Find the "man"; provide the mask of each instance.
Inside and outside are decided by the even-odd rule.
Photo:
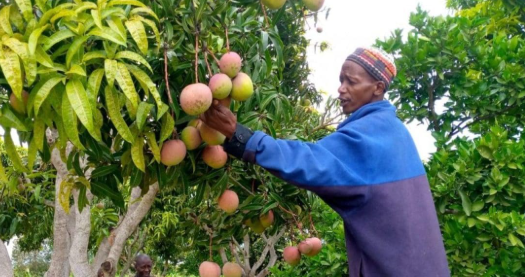
[[[343,64],[340,75],[339,98],[343,112],[350,116],[338,126],[337,131],[315,143],[275,139],[261,132],[253,132],[236,122],[235,116],[226,108],[215,103],[201,118],[208,125],[224,134],[227,138],[224,147],[227,152],[245,161],[257,164],[279,177],[291,183],[314,192],[342,216],[344,223],[350,276],[386,276],[407,277],[450,276],[446,256],[433,201],[424,169],[410,134],[396,115],[395,108],[383,97],[396,73],[394,62],[383,51],[373,48],[358,48]]]
[[[150,275],[152,268],[152,261],[148,255],[142,254],[140,254],[135,257],[135,261],[134,266],[136,273],[135,277],[150,277]]]

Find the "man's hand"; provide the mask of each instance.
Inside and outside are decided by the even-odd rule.
[[[235,131],[236,127],[237,120],[235,115],[226,107],[220,104],[218,100],[214,100],[211,106],[205,113],[200,116],[200,118],[205,124],[214,129],[218,131],[224,135],[230,140]]]

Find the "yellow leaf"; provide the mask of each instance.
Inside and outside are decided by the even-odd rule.
[[[41,34],[50,26],[47,24],[43,26],[35,29],[32,32],[29,38],[28,43],[29,51],[30,55],[35,55],[37,44]]]
[[[22,13],[26,21],[30,21],[31,18],[33,18],[31,0],[15,0],[17,4],[17,5]]]
[[[105,89],[105,95],[107,111],[111,120],[118,132],[122,137],[124,139],[130,143],[134,143],[135,139],[129,128],[121,115],[120,108],[118,104],[118,98],[117,93],[113,91],[112,87],[107,86]]]
[[[135,20],[129,20],[125,22],[126,27],[130,33],[133,39],[136,43],[140,51],[145,55],[147,54],[148,48],[148,42],[146,32],[144,26],[141,21]]]
[[[115,78],[118,82],[119,86],[131,103],[134,109],[137,109],[139,100],[139,97],[134,86],[133,81],[129,72],[125,65],[121,63],[117,63],[117,70]]]
[[[5,129],[4,138],[5,148],[7,155],[11,161],[15,170],[19,172],[28,172],[27,168],[23,165],[22,161],[17,152],[16,147],[11,137],[11,130],[9,129]]]
[[[4,32],[10,35],[14,34],[13,33],[9,18],[10,18],[10,13],[11,5],[7,5],[0,10],[0,26]]]
[[[145,172],[145,163],[143,150],[143,146],[144,142],[142,137],[138,136],[132,145],[131,149],[131,153],[132,159],[136,167],[143,172]]]
[[[128,59],[139,63],[144,65],[145,66],[153,73],[153,70],[145,58],[144,58],[140,55],[134,52],[128,51],[120,51],[122,52],[118,52],[115,56],[115,59]]]
[[[154,156],[155,160],[159,163],[160,163],[161,156],[160,152],[161,152],[159,147],[156,141],[155,134],[152,132],[147,132],[146,135],[147,141]]]
[[[66,88],[67,96],[70,102],[73,109],[81,122],[86,128],[93,138],[100,141],[100,137],[97,136],[97,133],[94,128],[93,117],[91,106],[86,92],[82,83],[79,80],[73,79],[66,84]]]
[[[71,105],[66,94],[64,94],[62,98],[61,113],[61,117],[63,125],[64,131],[67,136],[73,145],[82,150],[86,149],[85,148],[80,141],[78,132],[77,117],[71,106]]]
[[[60,185],[59,196],[58,194],[59,202],[60,204],[66,213],[69,214],[70,204],[70,200],[71,194],[74,184],[67,181],[67,179],[63,179]]]
[[[117,61],[109,59],[106,59],[104,65],[105,74],[107,83],[108,83],[108,86],[113,86],[113,85],[118,68],[117,63]]]
[[[0,47],[0,66],[5,77],[12,90],[16,97],[20,100],[22,99],[22,93],[23,87],[22,74],[21,67],[18,55],[9,48],[1,49]]]
[[[29,87],[35,81],[37,73],[37,69],[36,60],[34,56],[29,54],[28,45],[25,43],[21,42],[17,39],[13,38],[8,38],[3,40],[4,45],[8,47],[19,56],[23,63],[25,72],[25,76],[27,80]]]
[[[107,7],[111,7],[117,5],[130,5],[135,6],[146,7],[146,5],[139,1],[135,0],[111,0],[113,1],[109,1],[109,4],[108,2]]]

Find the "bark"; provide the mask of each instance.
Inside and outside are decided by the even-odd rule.
[[[88,204],[83,209],[81,213],[78,208],[79,190],[76,189],[73,192],[74,201],[73,210],[70,212],[76,214],[75,219],[75,233],[70,250],[70,256],[69,261],[73,275],[76,277],[90,277],[95,276],[89,263],[87,254],[91,227],[90,214],[90,203],[93,197],[93,196],[88,189],[87,194]]]
[[[114,243],[105,262],[101,266],[101,268],[113,277],[116,273],[119,259],[124,247],[124,245],[129,236],[134,232],[142,220],[149,211],[154,201],[156,195],[159,190],[158,182],[156,182],[150,186],[148,191],[138,203],[133,203],[129,206],[137,204],[136,207],[129,207],[133,211],[128,211],[122,222],[116,231],[116,235]]]
[[[15,276],[13,274],[11,260],[8,253],[7,249],[3,241],[0,238],[0,276],[5,277],[11,277]]]
[[[45,275],[47,277],[69,277],[69,258],[70,240],[69,233],[67,229],[68,221],[68,216],[59,201],[60,187],[62,180],[67,177],[68,173],[67,166],[62,160],[60,156],[60,152],[58,148],[53,148],[51,156],[51,160],[57,172],[55,186],[55,207],[54,218],[53,241],[53,252],[50,266]],[[54,142],[52,132],[48,130],[48,141]]]
[[[228,260],[225,249],[222,246],[219,250],[219,251],[223,265],[224,264],[228,262]]]

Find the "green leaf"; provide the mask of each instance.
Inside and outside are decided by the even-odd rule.
[[[37,72],[37,67],[36,60],[34,56],[29,54],[28,45],[25,43],[21,42],[17,39],[13,38],[8,38],[3,40],[4,45],[8,47],[21,58],[24,66],[25,76],[29,86],[35,81]]]
[[[459,193],[462,200],[462,205],[466,215],[469,217],[472,211],[472,205],[470,200],[468,196],[461,190],[460,189]]]
[[[153,73],[153,70],[147,61],[140,55],[134,52],[128,51],[120,51],[122,52],[118,52],[115,56],[115,59],[128,59],[139,63],[145,66]]]
[[[102,177],[103,177],[112,173],[118,170],[119,168],[119,166],[115,164],[111,164],[113,165],[102,166],[98,167],[92,171],[91,175],[91,179]]]
[[[142,136],[138,136],[132,145],[131,149],[131,153],[132,159],[136,167],[143,172],[145,172],[145,162],[143,150],[144,142]]]
[[[145,134],[147,141],[148,144],[154,156],[155,160],[159,163],[160,163],[161,157],[161,151],[156,141],[155,135],[153,132],[149,132]]]
[[[512,246],[516,246],[518,243],[519,239],[516,237],[511,233],[509,233],[508,237],[510,242]]]
[[[107,5],[107,7],[110,7],[118,5],[129,5],[142,7],[146,7],[147,6],[143,3],[137,0],[111,0]]]
[[[16,147],[11,137],[11,130],[7,128],[6,130],[5,128],[4,138],[5,150],[14,167],[16,171],[21,172],[28,172],[27,168],[22,164],[22,161],[17,152]]]
[[[71,62],[74,56],[78,53],[80,48],[83,47],[85,42],[88,38],[89,37],[83,36],[75,39],[70,45],[66,55],[66,67],[70,67]]]
[[[478,146],[477,149],[481,156],[487,159],[492,160],[494,159],[493,154],[493,150],[486,146]]]
[[[129,20],[125,22],[125,25],[132,37],[136,43],[140,51],[145,55],[147,54],[148,48],[148,42],[146,32],[144,26],[142,22],[137,20]]]
[[[90,102],[86,92],[82,83],[78,80],[73,79],[68,81],[66,85],[66,89],[67,95],[73,109],[81,122],[92,136],[99,141],[101,139],[97,137],[97,133],[94,127],[92,110]]]
[[[104,65],[105,74],[107,83],[108,83],[108,86],[113,86],[113,85],[118,68],[117,63],[117,61],[109,59],[106,59]]]
[[[161,132],[160,137],[160,141],[163,142],[171,136],[174,130],[174,125],[175,123],[173,119],[169,113],[165,113],[163,117],[162,118]]]
[[[472,211],[475,212],[482,210],[485,204],[483,201],[476,201],[472,206]]]
[[[100,198],[106,197],[112,200],[115,205],[121,208],[124,208],[124,200],[121,193],[120,193],[116,187],[115,188],[107,184],[96,182],[91,182],[91,192],[98,197],[102,197]]]
[[[22,13],[24,17],[24,18],[28,23],[33,17],[33,13],[31,0],[15,0],[16,3],[18,7]]]
[[[36,143],[37,149],[43,151],[43,147],[45,135],[45,131],[46,127],[44,122],[42,118],[37,117],[35,120],[33,130],[33,139]]]
[[[54,68],[54,64],[52,60],[48,54],[39,46],[37,46],[36,51],[36,58],[37,62],[49,68]]]
[[[138,107],[136,119],[138,129],[141,130],[142,130],[148,116],[151,110],[154,106],[152,104],[145,102],[141,102]]]
[[[59,83],[65,79],[62,77],[56,77],[50,79],[46,81],[43,85],[36,93],[34,102],[33,107],[35,115],[38,115],[39,110],[41,106],[48,96],[53,88]]]
[[[61,108],[62,121],[64,126],[64,130],[67,136],[73,145],[77,147],[78,149],[83,150],[85,149],[80,140],[79,137],[77,121],[77,117],[74,111],[66,94],[63,94]]]
[[[35,55],[36,49],[38,42],[39,38],[43,31],[45,31],[49,26],[47,23],[45,26],[39,27],[32,31],[28,41],[28,46],[30,55]]]
[[[34,163],[36,159],[38,150],[37,142],[35,137],[33,137],[33,138],[29,144],[27,156],[27,169],[28,167],[31,171],[33,169]]]
[[[15,128],[16,130],[23,131],[29,131],[29,129],[20,118],[9,109],[8,105],[3,105],[1,109],[0,120],[0,125],[4,128]]]
[[[73,64],[67,72],[65,72],[67,76],[72,75],[76,75],[86,77],[86,73],[83,68],[79,65],[77,64]]]
[[[12,35],[13,34],[12,27],[10,23],[10,13],[11,5],[7,5],[0,10],[0,26],[4,32],[10,35]]]
[[[76,17],[77,15],[75,12],[75,11],[67,9],[59,9],[59,11],[51,17],[50,22],[53,24],[58,20],[65,17]]]
[[[117,17],[111,17],[105,20],[107,22],[109,27],[118,34],[123,41],[127,41],[127,33],[125,28],[123,24],[121,19]]]
[[[54,33],[49,39],[44,42],[43,46],[43,50],[45,51],[49,50],[52,46],[68,38],[76,36],[76,34],[72,31],[68,29],[64,29]]]
[[[92,51],[85,54],[84,54],[82,62],[87,62],[93,59],[106,59],[107,57],[106,53],[103,51]]]
[[[101,22],[101,17],[100,13],[98,9],[92,9],[90,12],[95,23],[98,28],[103,29],[102,20]]]
[[[135,139],[128,126],[124,120],[120,112],[120,107],[117,93],[111,87],[107,86],[105,89],[105,96],[107,111],[110,117],[110,118],[118,132],[122,137],[124,139],[130,143],[134,143]]]
[[[86,91],[88,95],[89,100],[91,101],[92,105],[95,105],[99,90],[100,90],[101,83],[104,76],[104,69],[99,68],[91,73],[88,80],[87,90]]]
[[[133,81],[129,72],[125,65],[121,63],[117,63],[117,69],[115,77],[119,85],[119,86],[126,96],[131,103],[134,109],[137,109],[139,100],[139,96],[135,89],[135,87],[133,83]]]
[[[4,76],[16,97],[20,100],[22,99],[23,82],[22,77],[22,72],[20,63],[18,55],[9,48],[4,48],[3,51],[0,47],[0,66],[4,75]]]
[[[126,47],[126,42],[122,40],[118,34],[110,28],[108,27],[98,28],[98,27],[94,29],[87,35],[92,36],[97,36],[104,39],[120,45]]]
[[[146,73],[136,66],[127,64],[127,67],[131,73],[135,76],[136,79],[145,84],[148,88],[157,105],[158,109],[157,116],[157,121],[161,117],[168,108],[167,107],[162,100],[160,95],[157,89],[155,84],[151,79]],[[159,111],[163,111],[164,112],[159,112]]]

